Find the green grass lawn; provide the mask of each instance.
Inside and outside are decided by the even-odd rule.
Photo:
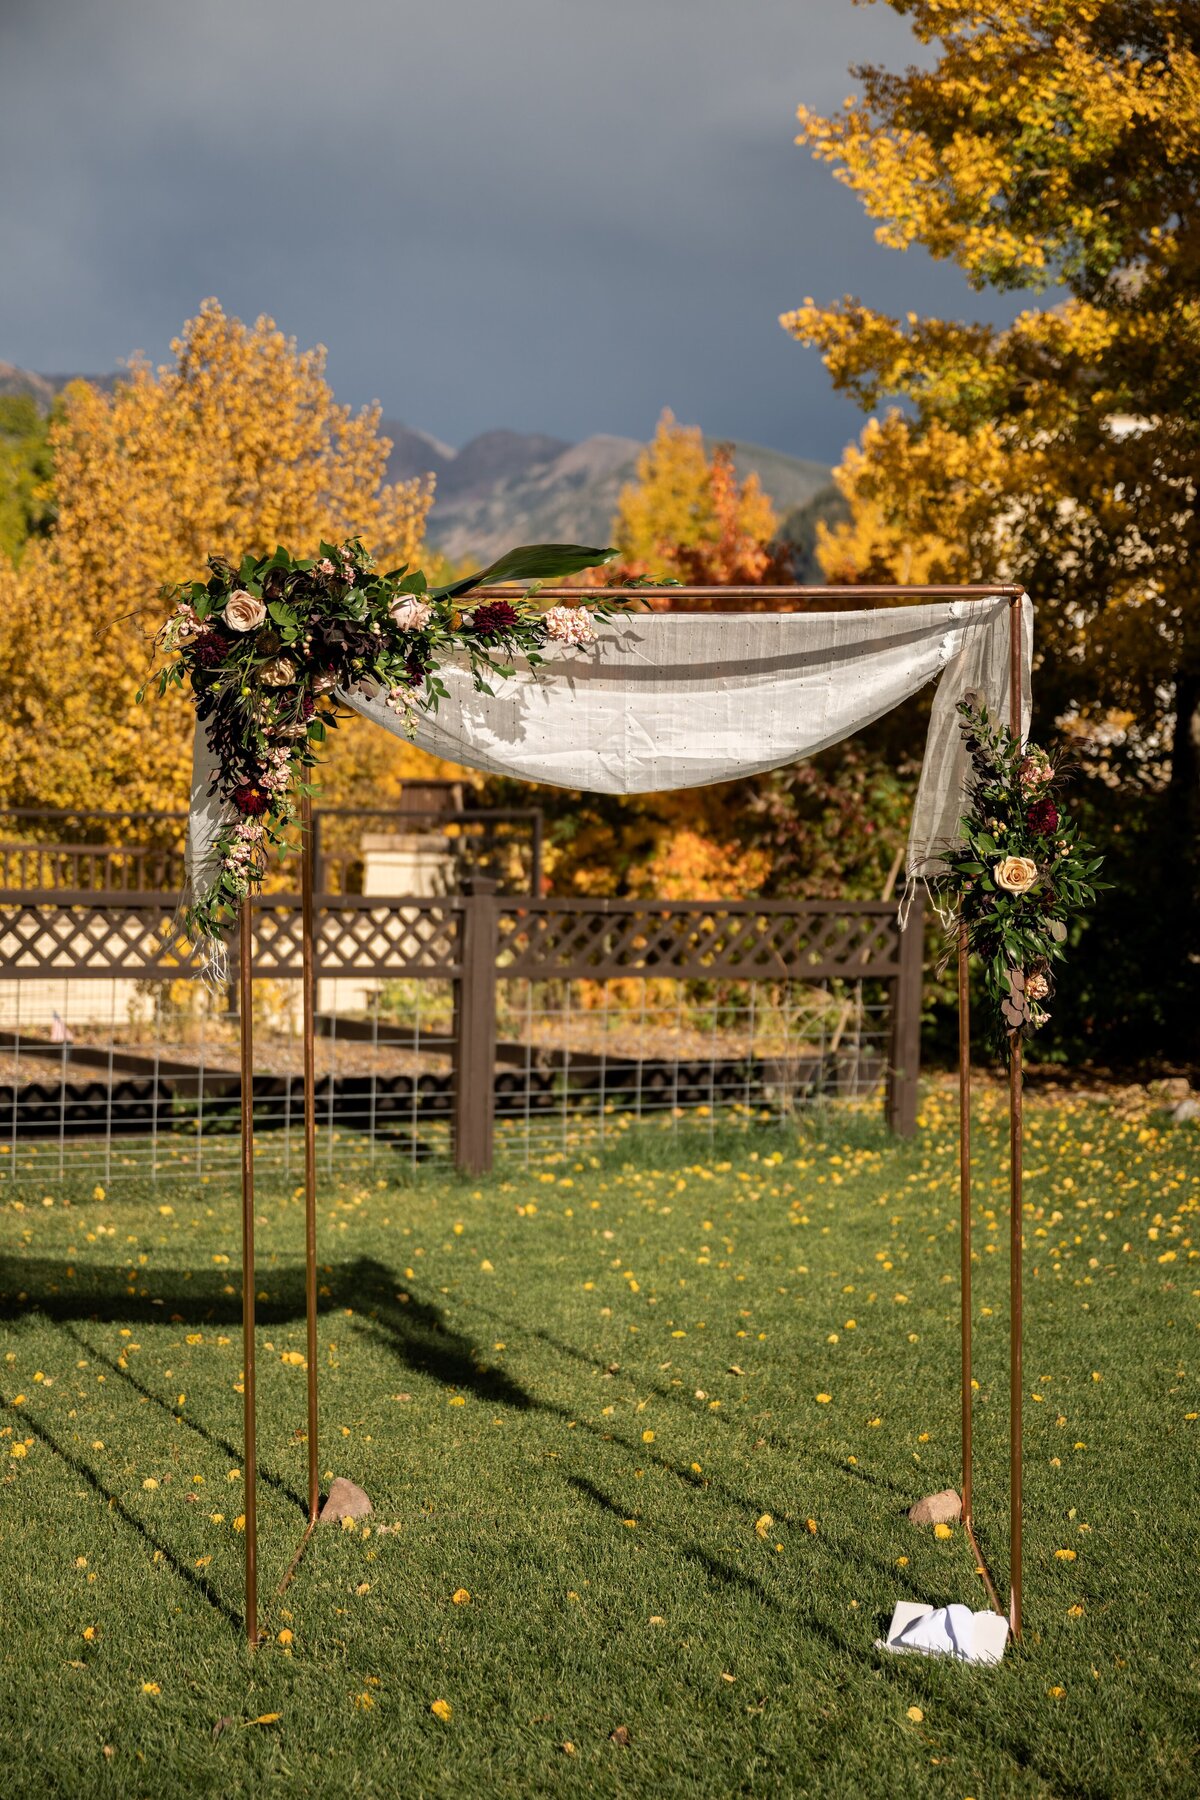
[[[958,1482],[957,1143],[950,1099],[932,1091],[914,1144],[895,1146],[867,1122],[835,1121],[808,1133],[632,1138],[600,1159],[585,1150],[486,1182],[345,1176],[322,1190],[321,1465],[363,1483],[376,1505],[369,1531],[322,1528],[282,1601],[273,1591],[304,1525],[302,1202],[293,1186],[259,1191],[260,1520],[265,1643],[252,1657],[243,1645],[237,1197],[228,1181],[1,1189],[0,1675],[4,1792],[15,1795],[544,1795],[1195,1795],[1199,1787],[1197,1508],[1200,1132],[1122,1121],[1099,1104],[1030,1105],[1028,1116],[1026,1642],[994,1670],[888,1657],[873,1648],[898,1598],[984,1603],[962,1531],[941,1542],[903,1517],[915,1497]],[[984,1547],[1003,1580],[1007,1521],[1007,1276],[1003,1113],[985,1101],[977,1156],[977,1515]]]

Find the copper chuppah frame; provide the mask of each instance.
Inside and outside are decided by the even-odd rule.
[[[962,1523],[993,1610],[1007,1618],[1014,1639],[1022,1636],[1022,1489],[1023,1181],[1022,1055],[1019,1040],[1012,1045],[1009,1078],[1010,1434],[1009,1598],[1007,1613],[976,1538],[973,1505],[971,1258],[971,1096],[968,955],[965,927],[960,921],[958,947],[960,1151],[961,1404]],[[239,1002],[241,1041],[241,1091],[242,1248],[246,1635],[251,1648],[259,1642],[257,1571],[253,1091],[253,955],[251,906],[247,900],[240,908]],[[301,845],[307,1386],[308,1522],[279,1587],[281,1593],[295,1573],[320,1515],[320,1486],[318,1442],[315,1115],[315,913],[311,798],[301,801]],[[679,588],[651,590],[646,597],[677,611],[676,602],[699,601],[712,611],[748,601],[758,610],[781,610],[781,602],[836,600],[851,602],[953,599],[976,601],[1005,598],[1009,604],[1009,715],[1014,731],[1022,735],[1022,589],[1012,584],[976,585]],[[545,587],[541,597],[578,601],[579,589]],[[519,591],[496,587],[496,596]]]

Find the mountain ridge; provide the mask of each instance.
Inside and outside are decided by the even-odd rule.
[[[436,494],[426,531],[430,544],[455,560],[488,559],[515,544],[540,541],[607,544],[622,488],[636,478],[636,463],[645,446],[633,437],[598,432],[576,443],[549,434],[496,428],[481,432],[456,449],[425,430],[391,418],[381,418],[380,429],[393,445],[387,460],[387,479],[397,481],[433,474]],[[831,477],[829,465],[735,440],[729,444],[740,479],[756,473],[782,522],[781,537],[788,539],[791,518],[826,506]],[[45,374],[0,361],[0,395],[29,395],[46,412],[70,380],[84,379],[109,391],[121,376]],[[710,452],[721,439],[704,439]]]

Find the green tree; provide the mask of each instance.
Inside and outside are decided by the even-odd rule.
[[[31,395],[0,395],[0,555],[12,561],[18,558],[28,538],[46,535],[54,518],[51,491],[52,462],[49,444],[49,421]]]

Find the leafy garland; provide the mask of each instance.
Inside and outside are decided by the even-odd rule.
[[[1053,797],[1063,780],[1063,765],[1034,744],[1023,744],[1008,727],[993,728],[985,707],[971,696],[957,707],[973,770],[961,844],[945,856],[947,872],[938,878],[939,889],[953,897],[959,918],[966,923],[969,949],[980,958],[998,1046],[1006,1050],[1043,1026],[1050,1017],[1044,1006],[1055,991],[1053,965],[1064,959],[1071,923],[1093,901],[1100,884],[1093,879],[1101,864]]]
[[[175,605],[154,643],[170,659],[150,676],[138,700],[155,684],[159,696],[188,681],[218,767],[211,787],[231,816],[215,841],[213,879],[185,912],[187,928],[196,938],[219,939],[233,920],[242,901],[261,887],[272,847],[285,852],[296,817],[295,795],[312,791],[307,781],[329,730],[339,724],[338,691],[368,683],[407,721],[415,710],[436,710],[449,691],[438,672],[446,657],[466,658],[476,690],[491,693],[490,678],[512,676],[518,655],[536,670],[550,641],[578,647],[596,640],[592,616],[609,616],[620,603],[610,597],[539,610],[533,602],[537,584],[602,564],[612,551],[575,545],[534,545],[514,550],[484,570],[447,585],[431,587],[422,571],[402,568],[380,573],[358,537],[341,544],[321,543],[317,557],[297,559],[281,546],[267,557],[244,556],[237,566],[221,557],[209,558],[210,578],[165,588],[162,597]],[[465,598],[479,588],[520,580],[533,583],[519,601]]]

